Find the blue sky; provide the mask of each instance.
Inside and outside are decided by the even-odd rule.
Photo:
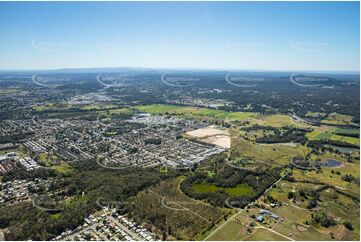
[[[0,2],[0,69],[44,69],[90,67],[149,67],[260,70],[300,70],[355,71],[359,70],[360,23],[359,2],[200,2],[62,2]]]

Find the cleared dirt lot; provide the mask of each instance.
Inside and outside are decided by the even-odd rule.
[[[228,131],[219,129],[214,126],[208,126],[208,127],[191,131],[185,133],[185,136],[190,138],[194,138],[203,142],[216,145],[222,147],[226,148],[230,148],[231,146],[231,142],[230,135]]]

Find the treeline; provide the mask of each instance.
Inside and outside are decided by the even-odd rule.
[[[311,148],[318,149],[323,149],[321,148],[325,146],[323,145],[331,145],[343,147],[350,148],[354,148],[358,149],[359,147],[358,145],[354,145],[354,144],[347,143],[340,141],[331,140],[327,139],[329,140],[316,140],[307,142],[307,146]]]
[[[357,132],[353,132],[341,131],[343,130],[339,131],[337,130],[336,129],[335,134],[343,136],[353,137],[358,138],[360,137],[360,134]]]

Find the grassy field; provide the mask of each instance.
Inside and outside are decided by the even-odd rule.
[[[352,122],[352,118],[354,117],[347,115],[342,115],[337,113],[333,113],[331,114],[323,120],[322,119],[321,123],[326,124],[341,125],[345,125],[353,123]]]
[[[359,145],[360,143],[360,139],[358,138],[345,136],[335,135],[337,134],[333,135],[329,138],[330,140],[339,141],[352,144],[355,145]]]
[[[253,221],[252,219],[241,214],[239,214],[233,219],[227,223],[227,224],[207,238],[208,241],[238,241],[243,240],[248,236],[247,231],[247,226]],[[240,222],[235,222],[237,221],[242,221]]]
[[[308,135],[306,135],[308,139],[313,140],[325,140],[329,138],[334,134],[330,132],[325,132],[317,130],[315,130],[313,131],[306,134]]]
[[[280,165],[285,164],[289,164],[289,160],[293,157],[299,155],[303,156],[304,152],[305,152],[310,148],[304,147],[306,146],[299,145],[295,147],[287,146],[276,145],[276,144],[272,145],[272,144],[265,146],[257,144],[245,140],[245,139],[233,138],[231,145],[232,149],[230,158],[233,160],[246,159],[260,161],[268,162],[271,164],[278,164]]]
[[[251,187],[247,184],[240,184],[235,187],[227,188],[218,187],[211,184],[200,183],[196,184],[193,184],[192,187],[193,191],[197,192],[198,193],[203,193],[212,192],[223,191],[227,193],[230,196],[236,197],[237,196],[245,196],[252,195],[253,193],[253,188]]]
[[[285,241],[285,238],[277,234],[267,230],[266,229],[258,228],[259,229],[255,229],[255,231],[249,236],[244,240],[248,241]]]
[[[343,136],[338,134],[358,134],[359,132],[358,130],[352,129],[340,129],[332,127],[329,127],[321,126],[319,127],[318,127],[314,130],[306,134],[306,137],[311,140],[329,140],[338,141],[355,145],[359,145],[360,141],[360,139],[355,137]]]
[[[246,118],[256,116],[256,113],[248,112],[229,112],[221,110],[212,109],[195,107],[187,107],[171,105],[165,105],[155,104],[153,105],[138,106],[134,107],[139,111],[153,114],[171,114],[183,117],[184,118],[198,118],[202,119],[225,120],[233,121],[237,120],[242,120]]]
[[[262,115],[258,113],[252,112],[229,112],[221,110],[212,109],[186,106],[188,107],[172,105],[167,105],[156,104],[152,105],[136,106],[135,108],[140,111],[149,113],[154,114],[167,114],[179,116],[183,118],[196,118],[206,120],[210,120],[227,121],[229,122],[246,120],[252,125],[258,124],[259,125],[277,127],[291,126],[300,127],[309,127],[309,125],[296,121],[291,117],[287,115],[280,114],[270,115]]]
[[[309,125],[299,122],[295,120],[291,117],[287,115],[281,114],[276,114],[274,115],[260,115],[250,121],[250,123],[254,125],[257,124],[263,126],[269,126],[278,128],[279,127],[289,126],[300,127],[305,127],[303,128],[309,127]]]
[[[65,174],[71,171],[72,169],[70,165],[66,164],[63,164],[59,165],[55,165],[51,167],[56,170],[56,171],[60,173]]]
[[[328,184],[339,187],[356,195],[357,197],[360,193],[359,192],[359,186],[358,186],[354,183],[347,182],[342,180],[341,178],[343,174],[352,174],[357,177],[359,177],[359,174],[354,174],[358,172],[359,166],[351,166],[351,165],[348,167],[344,167],[336,169],[326,168],[322,168],[322,173],[318,173],[315,171],[308,171],[294,170],[293,175],[293,177],[297,180],[307,181],[314,182],[320,182]],[[341,172],[341,175],[333,174],[331,170],[335,170]],[[347,172],[344,171],[347,170]]]

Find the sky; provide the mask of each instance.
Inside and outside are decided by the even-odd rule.
[[[0,69],[6,70],[23,69],[47,69],[101,67],[191,68],[235,70],[265,70],[276,71],[280,70],[319,71],[359,71],[360,61],[360,11],[359,2],[0,2]]]

